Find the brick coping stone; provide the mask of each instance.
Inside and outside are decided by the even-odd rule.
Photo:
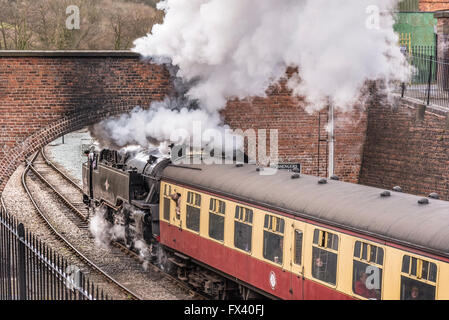
[[[140,57],[141,55],[137,53],[131,51],[125,50],[62,50],[46,51],[38,50],[40,51],[28,50],[0,50],[0,57]]]

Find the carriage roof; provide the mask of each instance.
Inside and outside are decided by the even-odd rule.
[[[291,179],[292,173],[280,170],[274,175],[263,175],[258,172],[255,165],[246,164],[241,167],[234,165],[199,165],[169,166],[164,170],[163,178],[170,179],[183,184],[237,199],[243,201],[292,214],[304,218],[309,219],[354,231],[388,241],[397,241],[401,243],[443,255],[449,256],[449,202],[431,199],[427,205],[419,204],[418,200],[422,197],[392,191],[390,197],[381,197],[382,189],[355,184],[332,180],[328,180],[326,184],[318,184],[319,178],[302,174],[299,179]]]

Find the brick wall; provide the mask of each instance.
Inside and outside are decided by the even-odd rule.
[[[449,133],[445,112],[428,108],[423,119],[416,116],[420,106],[404,100],[397,104],[397,108],[386,107],[379,103],[370,105],[368,116],[367,136],[364,151],[363,163],[360,178],[360,183],[377,187],[390,189],[397,185],[401,186],[405,192],[425,196],[432,192],[436,192],[444,199],[449,200],[449,161],[447,151],[449,147]]]
[[[146,107],[154,100],[160,100],[168,93],[171,87],[168,74],[162,67],[141,62],[138,57],[132,54],[123,52],[89,53],[26,53],[20,52],[8,54],[0,52],[0,190],[1,192],[9,177],[24,159],[46,144],[64,134],[97,122],[109,116],[129,111],[137,105]],[[319,115],[306,113],[302,100],[291,97],[284,83],[269,89],[267,98],[257,98],[251,101],[230,101],[222,116],[231,127],[245,130],[249,128],[279,130],[279,157],[281,162],[290,163],[301,163],[304,173],[325,176],[328,160],[326,156],[327,141],[318,142],[320,129],[322,139],[326,139],[327,111],[321,112],[321,123],[319,127]],[[350,115],[337,112],[335,116],[335,173],[347,181],[358,182],[366,127],[366,113],[362,110],[358,110]],[[320,145],[320,156],[318,162],[318,145]]]
[[[441,10],[449,10],[449,1],[447,0],[420,0],[420,11],[431,12]]]
[[[147,106],[154,100],[161,100],[171,88],[167,71],[158,66],[141,62],[138,56],[128,52],[78,53],[12,53],[0,52],[0,191],[3,189],[9,177],[24,159],[49,142],[62,135],[94,123],[109,116],[129,111],[137,105]]]
[[[83,56],[65,53],[62,57],[55,53],[39,56],[27,54],[7,56],[0,53],[0,191],[19,164],[41,147],[62,135],[97,122],[110,116],[129,111],[137,105],[148,106],[152,101],[162,99],[171,89],[168,72],[159,66],[142,62],[137,56],[127,53],[87,53]],[[401,185],[406,192],[424,195],[437,191],[444,199],[448,199],[449,165],[446,152],[449,148],[449,135],[445,114],[428,109],[423,120],[416,119],[417,106],[403,100],[395,109],[385,105],[379,97],[372,93],[367,112],[360,107],[347,114],[336,111],[335,117],[335,173],[346,181],[355,182],[389,189],[395,185]],[[301,163],[304,173],[325,176],[327,167],[327,141],[319,141],[319,131],[322,139],[326,139],[327,110],[312,114],[305,112],[303,100],[292,97],[284,82],[267,90],[267,97],[241,101],[231,100],[222,114],[225,120],[232,128],[247,129],[279,129],[279,159],[285,163]],[[320,158],[317,154],[320,146]]]
[[[223,113],[226,122],[233,128],[239,128],[243,130],[252,129],[278,129],[279,141],[279,163],[301,163],[303,173],[318,176],[327,176],[327,167],[328,159],[326,155],[327,141],[318,141],[328,138],[326,128],[328,117],[328,110],[311,114],[305,111],[303,100],[292,97],[289,90],[285,86],[285,82],[280,85],[269,89],[267,98],[256,98],[251,101],[230,101]],[[334,173],[343,180],[351,182],[358,182],[366,130],[366,112],[360,108],[356,108],[350,113],[335,112],[335,142]]]

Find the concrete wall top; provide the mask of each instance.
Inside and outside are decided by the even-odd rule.
[[[134,57],[136,58],[142,56],[139,54],[131,51],[125,50],[62,50],[50,51],[16,50],[0,50],[0,57]]]
[[[443,11],[438,11],[434,13],[434,17],[437,18],[448,18],[449,16],[449,11],[445,10]]]

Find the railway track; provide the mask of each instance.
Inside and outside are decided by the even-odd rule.
[[[51,233],[55,236],[61,241],[79,258],[97,272],[107,279],[107,281],[113,284],[119,288],[127,295],[133,299],[141,300],[141,297],[132,291],[121,284],[113,278],[98,266],[92,260],[87,257],[70,242],[62,233],[58,231],[54,224],[49,218],[46,213],[42,210],[34,198],[32,193],[28,187],[26,180],[26,176],[31,169],[37,176],[40,179],[49,185],[47,181],[41,176],[33,166],[33,164],[38,156],[39,156],[39,152],[35,154],[30,162],[28,162],[22,176],[22,184],[25,190],[39,215],[45,222],[51,231]],[[58,197],[62,194],[57,193]]]
[[[130,285],[124,286],[117,280],[113,272],[108,272],[103,269],[114,269],[107,266],[99,266],[90,258],[83,254],[71,240],[67,236],[65,232],[58,231],[58,227],[49,218],[45,211],[41,209],[39,205],[28,188],[26,182],[26,176],[31,174],[35,178],[36,178],[51,191],[66,208],[64,212],[65,217],[82,232],[86,233],[86,237],[90,237],[90,233],[88,229],[90,212],[82,201],[82,190],[80,186],[71,179],[48,159],[43,149],[41,152],[36,154],[27,165],[22,177],[22,183],[26,191],[37,211],[41,217],[49,227],[52,233],[65,243],[68,248],[89,265],[97,272],[102,274],[109,282],[117,286],[128,296],[133,299],[145,299],[146,297],[135,293],[140,288],[129,289]],[[194,299],[206,299],[208,298],[195,291],[187,284],[172,276],[164,272],[157,266],[146,260],[145,263],[150,269],[147,274],[151,279],[151,274],[156,274],[156,278],[162,277],[179,288],[188,293],[188,297]],[[112,255],[122,261],[124,256],[134,260],[141,268],[144,261],[139,254],[129,249],[117,241],[112,241],[111,244],[116,250],[111,250]],[[64,183],[58,182],[58,178],[64,180]]]

